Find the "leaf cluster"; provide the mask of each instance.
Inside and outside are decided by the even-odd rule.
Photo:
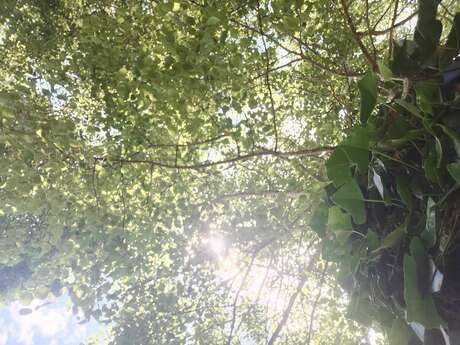
[[[452,304],[458,298],[455,291],[458,285],[456,263],[460,246],[458,218],[459,209],[460,169],[459,101],[460,65],[455,58],[460,51],[460,14],[456,14],[452,26],[445,40],[441,40],[442,24],[436,17],[437,1],[420,1],[419,8],[420,13],[413,39],[394,42],[394,52],[388,67],[384,62],[379,63],[379,74],[369,73],[358,82],[361,99],[361,126],[355,128],[343,142],[338,145],[326,163],[327,173],[331,183],[326,187],[324,200],[313,215],[311,226],[322,239],[323,258],[337,263],[337,278],[351,296],[347,316],[363,324],[377,324],[385,330],[391,344],[448,344],[459,327],[458,307]]]

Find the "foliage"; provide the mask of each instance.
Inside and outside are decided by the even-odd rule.
[[[339,206],[316,211],[313,217],[323,232],[333,230],[334,241],[323,241],[322,248],[325,259],[344,257],[350,231],[364,232],[370,206],[363,198],[363,182],[351,177],[365,176],[370,163],[378,173],[374,179],[387,194],[392,182],[385,179],[374,156],[363,155],[376,141],[376,124],[392,114],[385,106],[380,117],[371,114],[377,94],[392,89],[423,95],[421,101],[398,96],[404,103],[389,102],[408,119],[391,128],[391,136],[378,143],[401,145],[426,137],[435,143],[422,168],[435,180],[438,172],[447,170],[458,181],[458,163],[448,157],[458,131],[452,116],[425,128],[411,118],[411,111],[437,114],[438,105],[431,102],[430,84],[412,83],[407,87],[389,76],[390,71],[400,78],[400,68],[412,78],[422,69],[430,78],[437,73],[417,64],[434,43],[421,26],[418,41],[426,40],[427,48],[408,55],[415,45],[408,41],[391,49],[399,62],[380,69],[387,81],[380,83],[372,72],[357,85],[368,66],[376,73],[392,39],[407,35],[416,12],[413,1],[364,2],[360,1],[271,1],[7,0],[0,3],[0,273],[13,278],[0,286],[2,301],[19,299],[26,304],[33,298],[50,298],[67,290],[83,323],[92,317],[111,326],[112,344],[238,344],[242,342],[298,344],[355,344],[365,337],[367,329],[345,318],[346,296],[333,278],[337,267],[320,259],[318,238],[307,226],[325,180],[324,160],[347,131],[367,118],[367,125],[354,131],[329,158],[325,168],[339,192],[330,198]],[[401,233],[385,238],[377,231],[366,233],[378,258],[403,241]],[[432,27],[448,23],[455,1],[444,1],[437,17],[426,15],[422,20]],[[415,193],[403,182],[395,185],[403,202],[421,208]],[[378,156],[385,167],[399,166],[395,160]],[[392,329],[404,334],[405,325],[401,317]],[[454,48],[458,38],[454,32],[445,39]],[[355,225],[342,208],[350,212],[362,230],[351,230]],[[363,296],[351,300],[358,307],[368,302]],[[452,50],[446,50],[441,58],[452,61]],[[358,255],[342,264],[353,267]],[[368,98],[359,106],[358,93]],[[416,128],[400,140],[406,128]],[[359,174],[353,174],[349,166],[356,166]],[[381,153],[394,152],[382,146]],[[335,240],[345,244],[338,249]],[[433,194],[434,203],[442,200]]]
[[[351,296],[347,315],[361,323],[377,322],[387,333],[391,344],[411,344],[420,341],[426,344],[442,344],[452,342],[459,327],[458,306],[453,303],[458,297],[458,245],[459,183],[458,172],[460,139],[458,122],[460,69],[458,61],[453,59],[460,53],[460,14],[456,14],[451,28],[444,43],[440,43],[442,23],[436,17],[437,1],[420,1],[418,19],[414,39],[396,42],[390,68],[380,63],[380,82],[376,74],[368,73],[358,84],[361,96],[361,124],[334,151],[326,163],[327,171],[331,184],[327,186],[324,202],[315,213],[322,216],[313,219],[312,227],[323,240],[323,256],[339,265],[338,279]]]

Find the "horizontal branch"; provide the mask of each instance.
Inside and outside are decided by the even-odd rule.
[[[284,64],[273,67],[269,70],[269,73],[271,73],[289,66],[297,62],[299,62],[303,60],[302,56],[297,58],[294,58],[294,59]],[[249,82],[252,82],[262,77],[265,77],[266,73],[265,70],[264,72],[259,74],[252,78]]]
[[[336,148],[332,146],[325,146],[309,149],[301,149],[296,151],[284,152],[269,150],[264,150],[234,157],[217,161],[207,161],[199,163],[187,164],[168,163],[163,161],[159,161],[146,159],[131,159],[117,158],[115,159],[99,157],[93,157],[97,161],[124,164],[144,164],[166,168],[184,170],[198,170],[214,166],[223,165],[245,161],[261,157],[267,157],[286,158],[308,156],[316,156],[322,153],[329,153]]]
[[[213,200],[215,202],[236,198],[253,197],[259,197],[257,196],[266,197],[275,197],[281,194],[283,194],[287,196],[287,197],[296,198],[306,195],[307,194],[303,191],[288,191],[270,190],[266,190],[268,191],[250,192],[241,192],[229,194],[224,194]]]

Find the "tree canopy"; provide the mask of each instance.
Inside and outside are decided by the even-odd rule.
[[[458,53],[460,27],[457,0],[406,0],[310,0],[179,0],[4,0],[0,8],[0,296],[4,303],[19,298],[25,305],[34,298],[44,299],[67,292],[82,323],[92,318],[111,327],[110,344],[359,344],[369,337],[368,329],[347,317],[348,298],[340,283],[340,264],[325,253],[325,213],[336,228],[364,223],[367,216],[362,195],[350,204],[349,197],[360,193],[370,165],[368,156],[355,153],[363,148],[364,126],[377,112],[376,104],[401,98],[396,112],[414,115],[439,112],[430,87],[417,89],[417,103],[405,98],[415,87],[409,79],[434,75],[431,57],[436,56],[437,73],[450,64]],[[403,144],[425,136],[431,138],[430,167],[450,169],[444,184],[438,182],[434,168],[427,173],[445,189],[460,181],[457,159],[439,157],[439,150],[458,152],[458,117],[455,112],[442,127],[422,127],[409,121],[377,140],[403,140]],[[346,194],[330,194],[335,207],[326,207],[323,191],[331,182]],[[371,248],[394,247],[401,234],[397,233]],[[387,180],[377,172],[373,180],[378,190]],[[404,260],[404,270],[414,271],[411,257]],[[415,197],[413,190],[405,200],[400,191],[403,206]],[[391,151],[388,161],[404,160]],[[433,53],[446,44],[447,53]],[[401,138],[406,130],[414,136]]]

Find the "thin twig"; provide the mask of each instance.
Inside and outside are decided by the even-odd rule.
[[[92,169],[92,185],[93,191],[96,201],[96,207],[99,208],[100,206],[99,196],[97,191],[96,180],[96,170],[97,160],[94,160],[93,166]]]
[[[370,26],[370,15],[369,4],[369,0],[365,0],[366,8],[365,13],[365,17],[366,25],[369,31],[371,29]],[[377,55],[377,50],[374,43],[372,36],[369,37],[373,51],[374,57],[378,56]]]
[[[277,66],[270,69],[269,72],[271,73],[289,66],[297,62],[299,62],[303,60],[302,56],[297,58],[295,58],[288,62],[282,65]],[[252,78],[248,81],[249,83],[253,82],[258,79],[262,77],[265,77],[266,73],[266,71],[263,71],[265,72],[259,74]]]
[[[239,21],[235,19],[230,19],[230,21],[248,30],[259,34],[264,36],[265,38],[270,40],[274,44],[285,51],[294,55],[299,56],[304,60],[307,61],[314,66],[319,68],[332,74],[343,76],[353,76],[357,77],[362,75],[362,73],[351,71],[350,70],[348,74],[343,71],[337,70],[325,65],[318,61],[312,58],[311,56],[301,52],[296,51],[280,43],[274,36],[267,33],[262,32],[257,28],[255,28],[249,25]]]
[[[397,23],[396,23],[392,25],[388,28],[383,30],[375,30],[363,32],[356,32],[359,37],[372,35],[373,36],[385,35],[389,33],[393,30],[405,24],[412,19],[418,14],[418,11],[416,11],[410,15],[406,18]]]
[[[266,42],[265,37],[263,34],[264,30],[263,29],[263,24],[260,12],[260,3],[261,2],[257,1],[257,15],[260,33],[261,33],[261,37],[265,53],[266,70],[265,73],[265,83],[268,90],[269,95],[273,121],[273,128],[275,136],[274,151],[276,152],[278,148],[278,139],[277,120],[276,111],[273,96],[270,80],[270,62],[269,51]]]
[[[390,60],[393,54],[393,40],[394,34],[395,22],[397,17],[399,2],[399,0],[396,0],[395,3],[393,15],[392,19],[390,32],[389,39],[389,58]]]
[[[352,34],[354,38],[361,50],[365,57],[368,61],[371,66],[371,67],[374,72],[378,72],[379,70],[375,57],[372,57],[372,56],[362,41],[360,37],[357,33],[357,30],[350,14],[348,5],[345,0],[340,0],[345,18],[345,19]]]
[[[310,345],[312,336],[313,326],[315,315],[319,300],[321,296],[322,292],[322,288],[324,284],[325,279],[325,275],[328,267],[328,263],[326,263],[324,268],[322,272],[321,271],[321,276],[319,284],[319,289],[313,304],[312,309],[310,315],[309,329],[308,332],[306,345]]]
[[[254,263],[258,253],[264,248],[273,242],[272,240],[264,242],[256,248],[251,258],[251,260],[247,268],[243,278],[239,287],[235,295],[234,300],[232,306],[232,315],[230,331],[229,335],[227,339],[227,345],[231,345],[235,328],[236,318],[236,311],[240,294],[247,279]]]
[[[274,345],[280,334],[287,322],[291,313],[293,307],[298,296],[302,290],[305,284],[308,279],[308,275],[304,274],[299,281],[296,289],[294,293],[290,298],[287,306],[283,313],[282,318],[278,324],[275,330],[269,340],[267,345]],[[316,252],[311,258],[307,267],[306,272],[310,271],[313,267],[317,260],[320,252]]]

